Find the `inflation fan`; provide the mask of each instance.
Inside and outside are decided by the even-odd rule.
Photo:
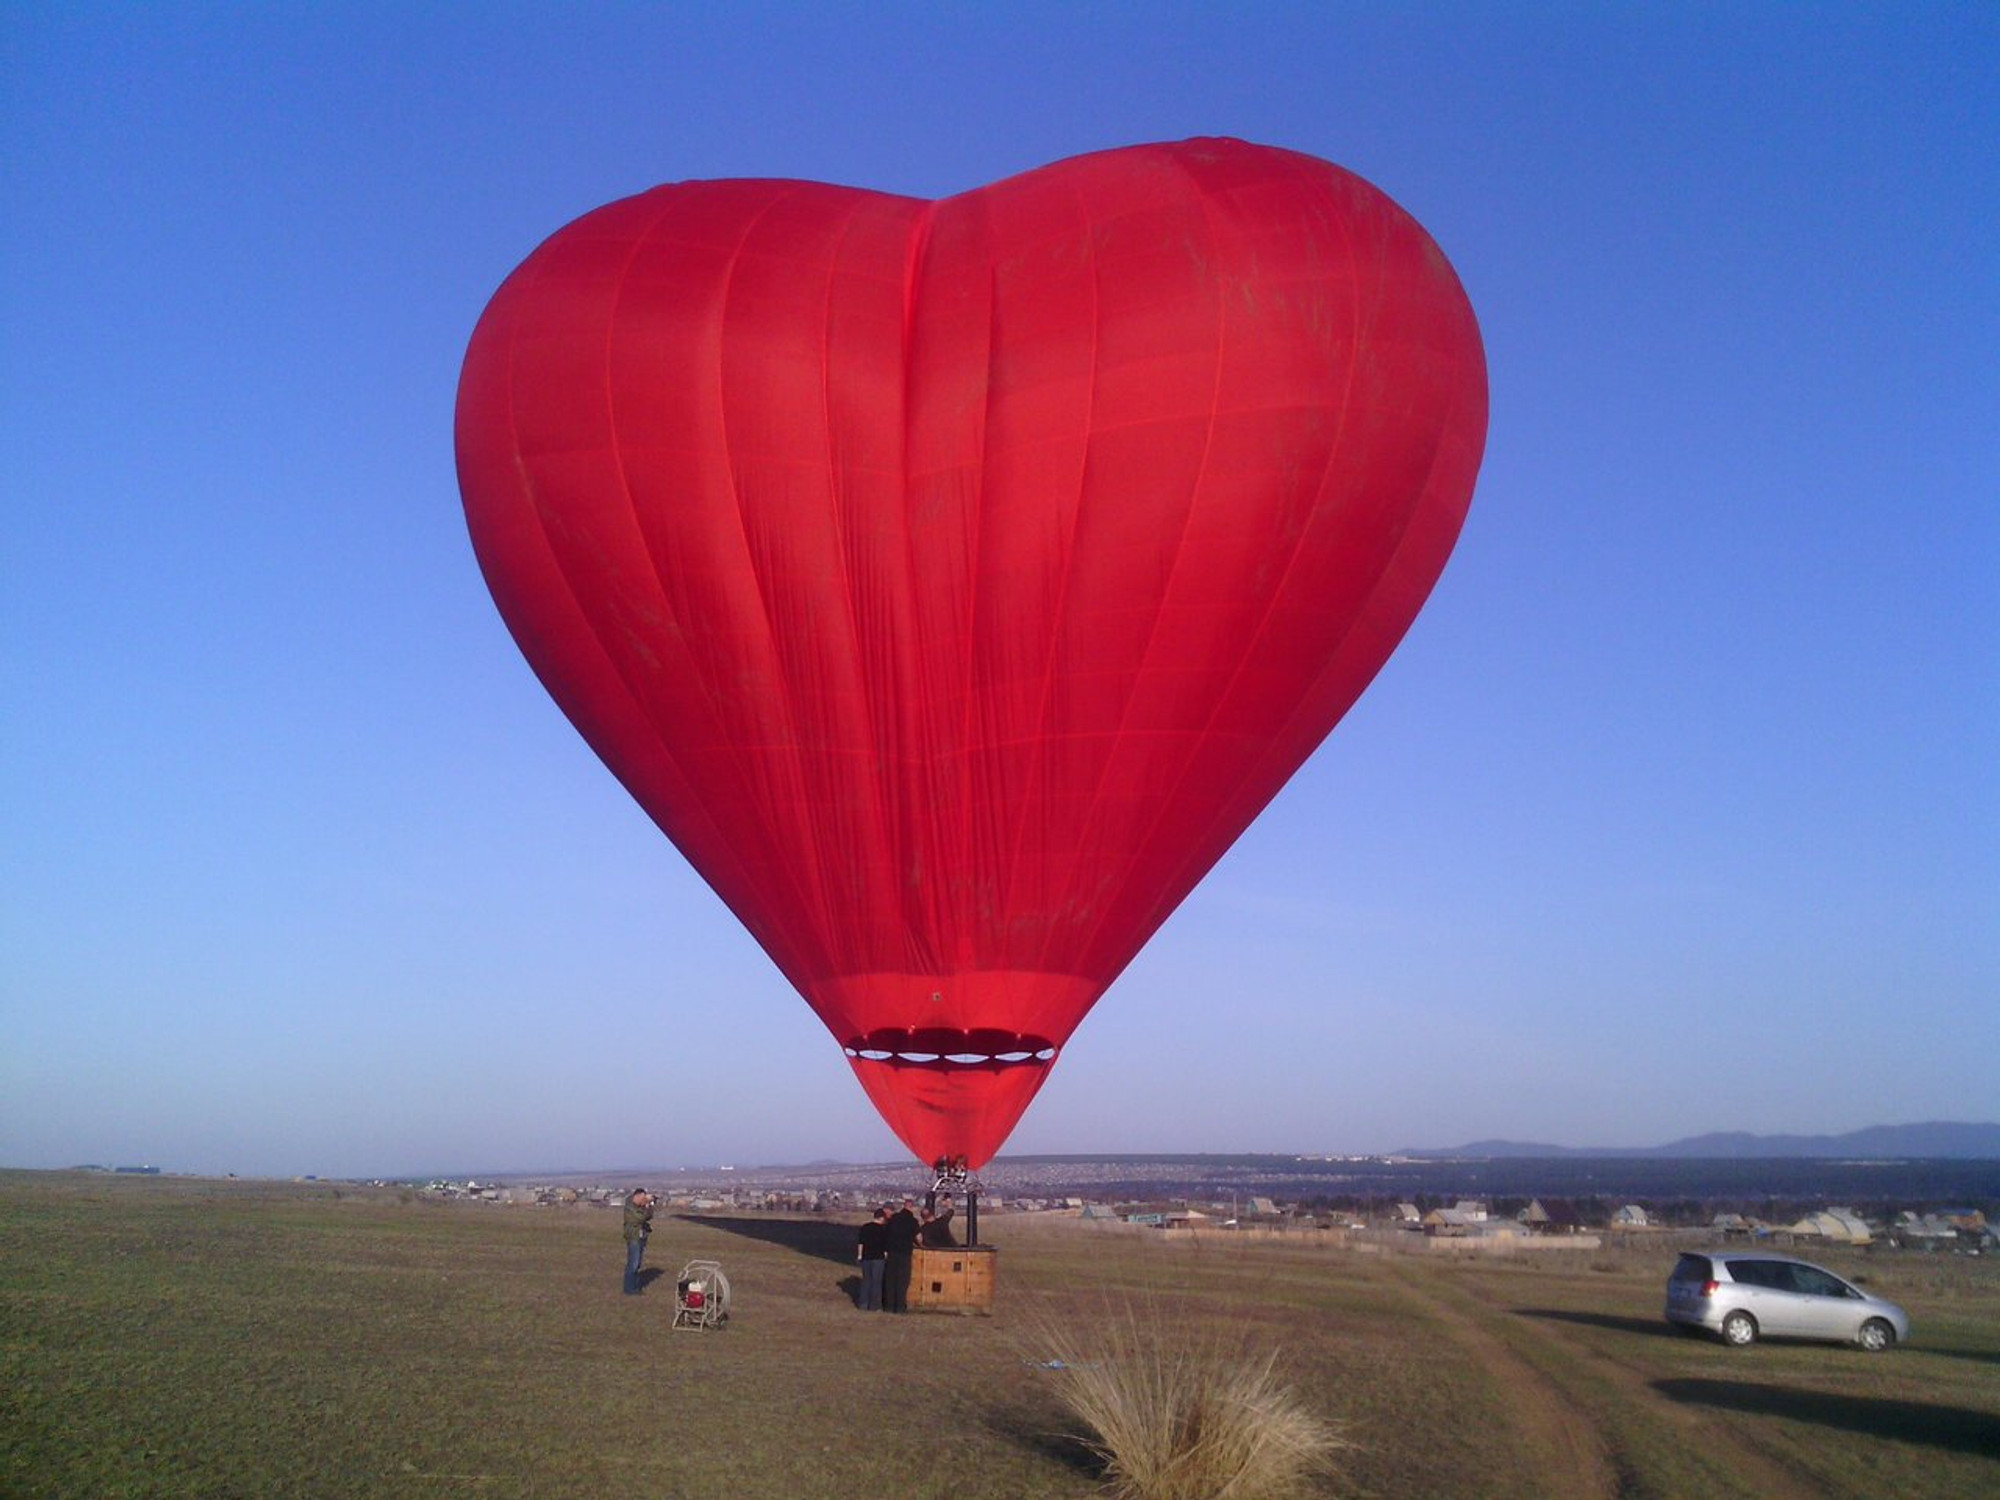
[[[675,1317],[672,1327],[693,1329],[720,1328],[726,1325],[730,1304],[730,1284],[719,1263],[709,1260],[693,1260],[684,1265],[677,1280]]]

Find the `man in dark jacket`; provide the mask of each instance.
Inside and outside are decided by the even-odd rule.
[[[888,1234],[887,1229],[888,1211],[885,1205],[876,1209],[871,1220],[861,1225],[857,1233],[856,1255],[861,1275],[858,1303],[861,1310],[882,1310]]]
[[[884,1295],[884,1311],[899,1313],[907,1312],[907,1297],[912,1275],[913,1253],[920,1227],[912,1198],[906,1198],[898,1211],[889,1217],[885,1226],[887,1241]]]
[[[954,1213],[952,1201],[948,1196],[939,1200],[940,1206],[936,1213],[925,1213],[920,1224],[920,1243],[927,1248],[953,1248],[958,1244],[952,1228]]]
[[[642,1187],[634,1190],[628,1197],[624,1206],[623,1231],[626,1247],[624,1290],[625,1295],[639,1295],[642,1291],[640,1273],[653,1216],[653,1199],[648,1191]]]

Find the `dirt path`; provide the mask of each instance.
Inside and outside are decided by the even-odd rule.
[[[1606,1436],[1560,1388],[1512,1350],[1488,1326],[1493,1314],[1473,1299],[1442,1295],[1436,1277],[1406,1275],[1392,1268],[1403,1293],[1433,1316],[1428,1320],[1445,1334],[1506,1393],[1507,1411],[1528,1452],[1534,1456],[1542,1494],[1554,1500],[1614,1500],[1620,1493],[1619,1475]]]
[[[1734,1493],[1762,1500],[1827,1500],[1819,1485],[1701,1412],[1664,1398],[1653,1386],[1654,1370],[1624,1363],[1593,1348],[1561,1321],[1527,1317],[1515,1309],[1486,1301],[1468,1289],[1443,1290],[1435,1281],[1409,1288],[1417,1299],[1457,1315],[1443,1320],[1463,1345],[1497,1375],[1526,1441],[1565,1454],[1570,1473],[1548,1470],[1549,1493],[1612,1500],[1628,1491],[1616,1437],[1603,1418],[1605,1406],[1623,1406],[1671,1433],[1674,1441],[1704,1455],[1718,1481]],[[1541,1365],[1563,1371],[1562,1379],[1552,1378],[1511,1347],[1493,1328],[1504,1319],[1523,1323],[1555,1353]]]
[[[1764,1500],[1827,1500],[1826,1492],[1817,1484],[1766,1453],[1702,1412],[1662,1397],[1653,1387],[1654,1371],[1642,1371],[1586,1347],[1577,1340],[1552,1332],[1552,1339],[1563,1347],[1563,1358],[1574,1369],[1588,1372],[1587,1381],[1609,1391],[1645,1412],[1648,1418],[1673,1431],[1677,1440],[1690,1446],[1698,1445],[1713,1457],[1715,1464],[1739,1482],[1743,1493]]]

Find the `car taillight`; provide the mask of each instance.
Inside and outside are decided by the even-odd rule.
[[[1713,1297],[1718,1291],[1720,1284],[1718,1280],[1710,1279],[1703,1284],[1702,1291],[1702,1297]]]

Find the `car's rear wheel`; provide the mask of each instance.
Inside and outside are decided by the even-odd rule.
[[[1721,1336],[1724,1342],[1733,1347],[1746,1347],[1754,1343],[1758,1335],[1758,1328],[1755,1320],[1748,1312],[1736,1311],[1726,1315],[1721,1325]]]
[[[1857,1342],[1862,1349],[1869,1352],[1881,1352],[1894,1347],[1896,1336],[1892,1326],[1882,1319],[1870,1319],[1861,1326],[1857,1336]]]

